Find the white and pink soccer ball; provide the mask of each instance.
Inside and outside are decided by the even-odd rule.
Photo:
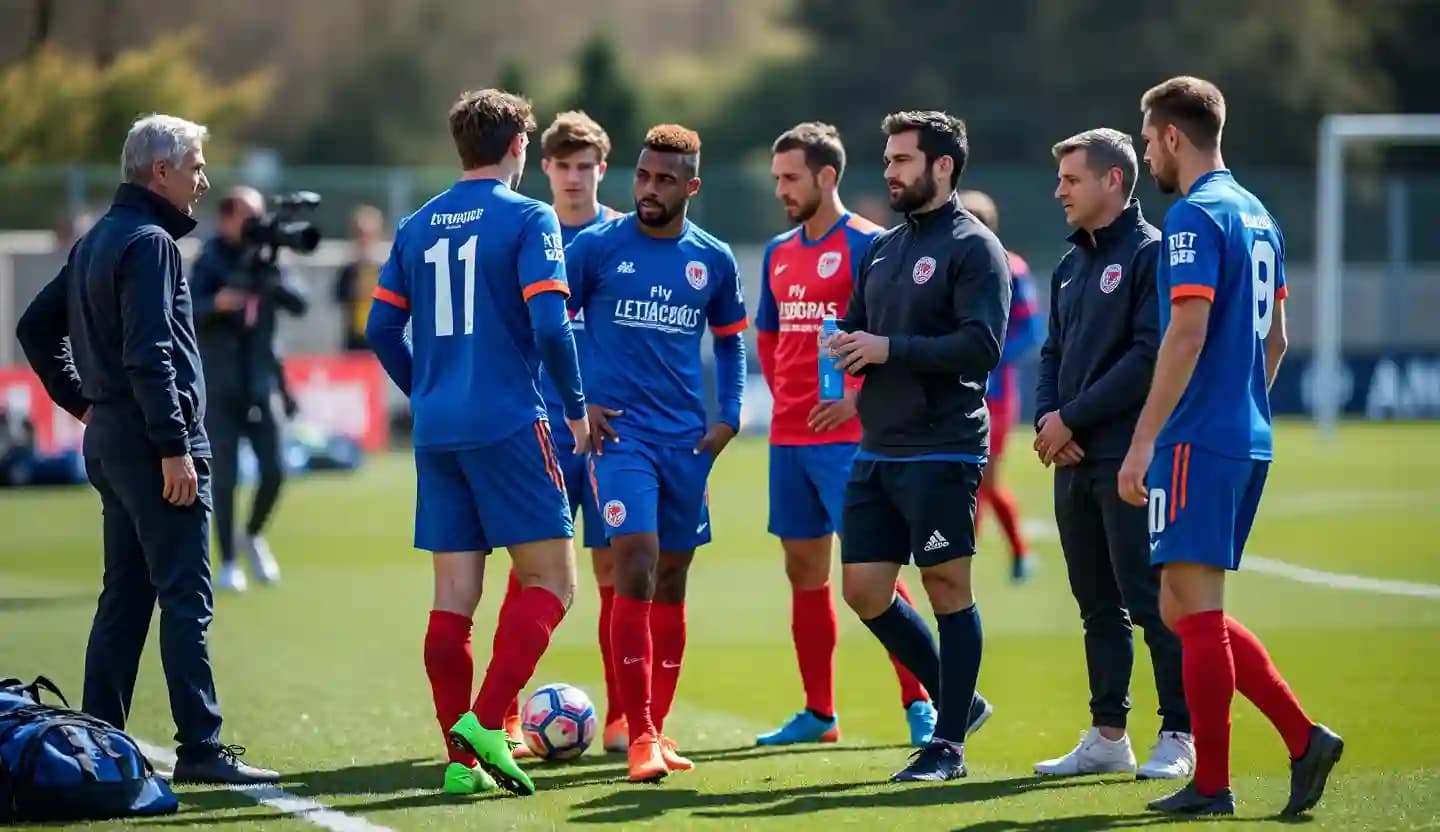
[[[539,758],[551,760],[568,760],[580,756],[593,741],[597,732],[597,721],[595,709],[589,697],[579,688],[563,683],[547,684],[535,690],[526,701],[521,711],[522,731],[526,745]]]

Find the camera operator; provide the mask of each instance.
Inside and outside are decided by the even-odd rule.
[[[286,393],[275,343],[278,310],[298,316],[305,314],[309,300],[295,278],[275,266],[273,245],[269,257],[262,256],[262,235],[256,232],[266,218],[263,197],[252,187],[237,187],[228,192],[218,206],[217,236],[208,241],[193,266],[191,279],[201,359],[211,401],[205,419],[214,454],[214,512],[221,559],[218,588],[244,592],[248,582],[236,559],[237,544],[247,553],[254,578],[269,584],[279,579],[279,568],[261,532],[276,503],[284,477],[280,423],[276,413],[277,399],[283,400],[287,415],[293,415],[293,404]],[[259,479],[249,519],[241,536],[234,534],[234,494],[238,472],[238,447],[241,436],[248,438],[258,462]]]

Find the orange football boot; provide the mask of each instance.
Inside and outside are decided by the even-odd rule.
[[[634,782],[657,782],[665,777],[670,770],[663,756],[661,741],[653,734],[647,733],[630,744],[627,750],[629,769],[629,781]]]
[[[659,739],[661,755],[669,771],[673,772],[693,770],[694,766],[693,762],[678,753],[678,744],[673,740],[662,735]]]

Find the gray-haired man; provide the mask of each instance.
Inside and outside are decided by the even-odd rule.
[[[1042,349],[1036,413],[1036,450],[1044,464],[1057,466],[1054,488],[1055,513],[1072,590],[1083,620],[1091,697],[1092,726],[1068,755],[1036,764],[1038,774],[1061,775],[1135,771],[1140,778],[1184,778],[1193,771],[1194,749],[1182,684],[1180,642],[1163,624],[1158,610],[1158,574],[1150,565],[1147,512],[1120,501],[1114,483],[1149,388],[1159,339],[1155,276],[1161,233],[1145,219],[1132,195],[1139,165],[1129,136],[1104,127],[1075,135],[1051,148],[1059,169],[1055,196],[1063,206],[1073,245],[1056,268],[1051,283],[1049,335]],[[1131,621],[1141,626],[1151,653],[1162,721],[1159,736],[1147,762],[1138,769],[1126,730],[1134,649]]]
[[[123,729],[130,709],[140,657],[157,600],[161,611],[161,649],[178,746],[175,779],[181,782],[254,783],[278,780],[277,773],[247,765],[238,758],[239,748],[220,743],[221,719],[205,635],[213,615],[209,563],[209,444],[203,426],[205,391],[192,316],[192,300],[175,240],[194,230],[193,207],[208,188],[203,151],[206,128],[171,116],[154,115],[135,122],[121,151],[123,178],[109,211],[72,247],[65,267],[41,291],[20,319],[16,333],[32,366],[55,402],[88,425],[83,442],[88,475],[103,505],[104,576],[86,655],[83,710]]]

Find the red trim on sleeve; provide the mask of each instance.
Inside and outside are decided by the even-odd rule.
[[[1213,303],[1215,295],[1215,288],[1197,284],[1182,284],[1172,287],[1170,297],[1172,301],[1188,298],[1203,298]]]
[[[711,326],[713,335],[717,337],[725,337],[737,334],[745,330],[748,325],[748,321],[744,318],[734,323],[723,326]]]
[[[400,294],[384,287],[376,287],[373,294],[374,299],[384,302],[403,310],[409,310],[409,303],[407,298]]]
[[[551,279],[535,282],[525,287],[522,293],[523,299],[527,301],[538,294],[551,291],[558,292],[563,296],[568,298],[571,293],[565,280]]]
[[[1282,285],[1275,291],[1275,300],[1285,300],[1288,294],[1288,288],[1286,285]]]

